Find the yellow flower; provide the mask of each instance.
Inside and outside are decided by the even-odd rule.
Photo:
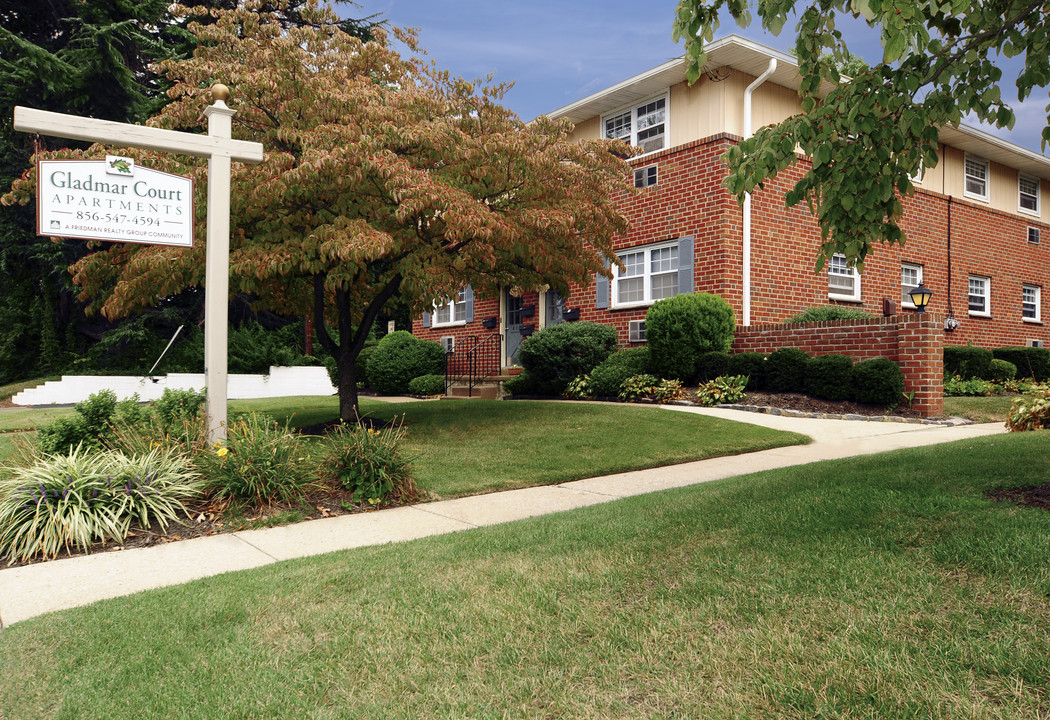
[[[228,449],[224,447],[220,447],[216,452],[217,455],[221,458],[225,458],[225,456],[229,453]]]

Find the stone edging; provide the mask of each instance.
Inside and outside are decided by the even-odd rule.
[[[959,417],[953,417],[945,419],[907,418],[902,416],[886,415],[871,416],[855,414],[845,414],[806,412],[790,409],[784,409],[768,406],[763,406],[736,404],[717,405],[718,408],[746,411],[786,417],[820,419],[881,422],[891,422],[928,425],[957,426],[973,424],[971,420]],[[692,406],[696,403],[687,403]]]

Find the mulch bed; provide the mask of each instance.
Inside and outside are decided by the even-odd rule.
[[[797,393],[765,393],[749,391],[741,404],[773,407],[781,409],[791,409],[806,413],[849,414],[876,417],[889,415],[908,418],[917,418],[922,417],[918,412],[906,405],[899,405],[890,412],[880,405],[867,405],[849,401],[840,402],[824,400]]]
[[[1009,489],[1002,489],[988,493],[989,497],[997,500],[1013,502],[1020,505],[1050,510],[1050,482],[1043,485]]]

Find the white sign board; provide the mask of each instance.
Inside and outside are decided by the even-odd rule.
[[[131,158],[110,156],[105,160],[58,160],[38,161],[38,235],[191,247],[193,243],[193,183],[191,179],[135,165]]]

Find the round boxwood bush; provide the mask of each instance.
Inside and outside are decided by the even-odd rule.
[[[528,372],[528,392],[540,395],[561,395],[569,382],[578,376],[589,373],[617,349],[617,332],[609,326],[585,322],[572,322],[549,326],[524,340],[518,351],[519,361]]]
[[[645,323],[646,340],[651,353],[652,370],[661,377],[679,379],[688,382],[695,380],[699,356],[703,353],[713,351],[727,352],[731,347],[735,325],[733,309],[723,298],[709,293],[677,295],[657,302],[647,311]]]
[[[511,395],[523,395],[531,393],[531,375],[527,370],[523,370],[521,373],[503,382],[503,391]]]
[[[1015,379],[1018,369],[1016,365],[1008,361],[1000,359],[994,359],[989,363],[988,380],[997,383],[1001,383]]]
[[[810,357],[807,353],[797,348],[782,348],[772,352],[768,357],[766,364],[766,383],[769,390],[773,392],[782,392],[789,393],[806,391],[806,370]]]
[[[857,363],[854,367],[853,374],[854,397],[859,403],[880,405],[886,407],[895,407],[901,401],[904,388],[903,377],[899,366],[891,360],[884,358],[874,358]]]
[[[650,352],[648,348],[642,347],[619,351],[611,355],[590,372],[589,387],[591,394],[600,397],[616,397],[620,391],[622,382],[631,377],[647,373],[649,366]]]
[[[367,362],[367,375],[370,386],[379,394],[406,394],[409,390],[408,385],[413,378],[430,374],[442,374],[444,370],[444,350],[439,343],[418,338],[406,331],[396,331],[385,336],[379,341]]]
[[[715,380],[718,377],[728,374],[729,362],[729,357],[728,353],[719,351],[712,351],[699,354],[697,365],[697,377],[700,382],[707,382]]]
[[[851,399],[853,395],[852,373],[853,365],[852,359],[842,354],[830,354],[809,359],[806,368],[806,393],[814,397],[834,401],[842,401]]]
[[[748,380],[746,390],[756,392],[766,388],[766,368],[767,356],[757,352],[742,352],[744,353],[733,354],[728,357],[726,375],[733,376],[746,376]]]
[[[443,395],[445,392],[445,376],[441,374],[429,374],[413,378],[408,385],[409,394],[423,396]]]

